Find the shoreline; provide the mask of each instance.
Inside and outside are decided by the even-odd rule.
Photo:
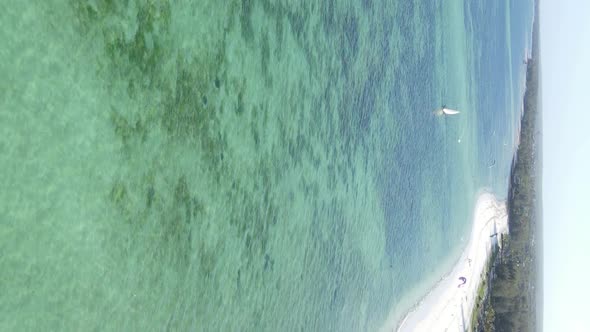
[[[504,234],[508,233],[506,203],[498,200],[491,192],[483,191],[478,194],[473,215],[473,223],[469,241],[462,253],[450,272],[444,275],[416,305],[406,312],[401,321],[396,321],[396,317],[390,316],[380,331],[444,331],[448,329],[467,329],[471,323],[471,315],[477,295],[477,291],[482,279],[485,267],[491,252],[492,244],[497,244],[497,236],[490,237],[493,233]],[[460,277],[466,277],[466,283],[460,287]]]

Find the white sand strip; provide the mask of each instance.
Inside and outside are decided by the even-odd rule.
[[[467,331],[470,326],[471,315],[477,293],[477,289],[482,279],[486,262],[491,253],[492,245],[498,244],[498,237],[492,234],[499,233],[504,234],[508,232],[507,210],[505,202],[498,202],[491,193],[482,193],[478,198],[475,209],[471,237],[459,260],[449,274],[442,279],[437,284],[417,305],[414,310],[409,313],[399,325],[397,332],[414,331],[436,332],[441,331]],[[395,331],[396,327],[391,322],[382,327],[381,331]],[[466,283],[460,287],[461,282],[460,277],[466,278]]]

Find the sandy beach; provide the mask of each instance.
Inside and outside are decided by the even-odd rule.
[[[460,258],[450,273],[440,280],[435,286],[400,323],[391,321],[382,327],[381,331],[426,331],[430,332],[443,331],[465,331],[470,325],[471,315],[477,293],[487,259],[491,252],[492,245],[497,244],[498,237],[493,234],[500,233],[504,234],[508,232],[507,216],[505,203],[497,200],[493,194],[485,192],[479,195],[474,212],[472,232],[469,241]],[[465,278],[465,284],[460,278]]]

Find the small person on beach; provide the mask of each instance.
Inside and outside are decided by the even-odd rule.
[[[464,277],[460,277],[458,278],[461,282],[462,280],[462,283],[458,285],[458,289],[459,288],[464,285],[466,284],[466,280],[468,280]]]

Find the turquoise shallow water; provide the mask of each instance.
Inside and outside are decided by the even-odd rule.
[[[375,330],[392,310],[399,316],[454,262],[469,228],[475,192],[484,185],[503,195],[512,152],[500,143],[513,136],[518,112],[518,66],[529,29],[530,8],[507,3],[466,2],[294,1],[75,1],[28,2],[1,0],[0,59],[0,244],[0,330],[8,330],[324,330]],[[431,112],[443,103],[462,110],[461,117],[437,118]],[[499,160],[496,168],[487,168],[490,158]]]

